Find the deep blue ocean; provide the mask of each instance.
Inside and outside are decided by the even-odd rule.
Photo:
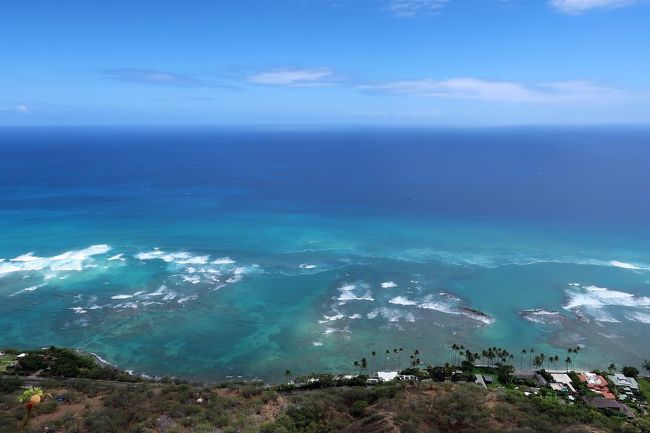
[[[35,347],[56,344],[92,351],[122,368],[152,375],[172,375],[216,381],[234,377],[278,380],[287,367],[297,374],[319,371],[352,371],[353,360],[401,347],[408,353],[418,348],[424,363],[448,362],[450,344],[459,343],[478,351],[498,345],[518,354],[523,347],[564,358],[568,347],[582,347],[575,368],[602,367],[610,363],[639,365],[650,353],[644,343],[650,335],[650,128],[521,128],[454,130],[343,129],[322,131],[261,128],[42,128],[5,128],[0,130],[0,346]],[[392,362],[380,356],[375,362],[381,367]]]

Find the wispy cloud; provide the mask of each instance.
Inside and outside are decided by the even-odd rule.
[[[330,83],[334,75],[330,69],[326,68],[316,68],[296,69],[285,68],[262,72],[248,76],[246,80],[251,83],[266,85],[290,87],[307,87],[322,86]]]
[[[118,81],[133,83],[155,85],[161,86],[184,87],[199,87],[205,84],[189,75],[148,69],[141,69],[121,68],[119,69],[106,69],[99,71],[104,77]]]
[[[382,110],[384,109],[368,110],[364,109],[360,110],[356,110],[349,113],[356,116],[360,116],[370,118],[418,118],[422,119],[435,118],[441,116],[442,112],[440,110],[433,108],[434,109],[412,110]]]
[[[22,104],[17,104],[19,105],[1,106],[0,107],[0,112],[11,113],[26,114],[30,112],[30,108],[26,105]]]
[[[419,14],[433,13],[437,12],[445,6],[448,0],[390,0],[387,5],[387,9],[398,16],[413,16]]]
[[[516,103],[548,103],[594,101],[610,101],[624,97],[624,92],[617,89],[598,85],[588,81],[563,81],[538,83],[526,85],[518,82],[486,80],[475,78],[453,78],[444,80],[427,79],[394,81],[359,86],[364,90],[398,94],[408,94],[426,97],[477,100],[482,101]]]
[[[580,14],[590,10],[599,8],[604,9],[610,9],[623,7],[632,5],[632,4],[637,3],[637,0],[550,0],[549,2],[552,7],[562,13],[574,15]]]

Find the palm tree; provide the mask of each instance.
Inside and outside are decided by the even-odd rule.
[[[374,371],[375,359],[377,354],[376,351],[373,350],[371,353],[372,360],[371,363],[371,369],[370,367],[371,373]]]
[[[459,347],[456,343],[452,344],[451,348],[453,352],[452,360],[452,364],[456,364],[456,357],[457,351],[459,348]]]
[[[582,347],[578,346],[573,350],[574,355],[572,361],[574,364],[575,366],[575,361],[579,352],[580,352],[581,348]]]
[[[360,362],[357,360],[354,361],[354,366],[360,368]],[[361,374],[361,370],[359,374],[359,375]]]
[[[367,359],[364,356],[361,360],[361,373],[362,375],[363,371],[367,369],[368,365]]]
[[[384,370],[386,370],[387,369],[386,364],[387,364],[386,360],[388,360],[390,355],[390,351],[388,348],[385,353],[386,353],[386,356],[384,360]]]
[[[289,378],[292,374],[292,372],[288,369],[286,371],[285,369],[284,377],[285,375],[285,380],[288,384],[289,382]]]
[[[532,363],[532,355],[535,351],[535,349],[534,348],[530,348],[529,351],[529,370],[531,369]]]
[[[567,356],[567,358],[565,360],[567,373],[569,370],[569,366],[572,362],[572,360],[570,356]]]
[[[404,349],[400,347],[398,350],[398,369],[400,368],[401,360],[401,354],[403,350]]]
[[[395,359],[396,361],[396,355],[398,354],[398,350],[399,349],[395,348],[393,350],[393,356],[392,360],[393,370],[397,369],[396,368]]]
[[[617,370],[616,366],[613,362],[612,364],[610,364],[608,368],[608,372],[612,374]]]
[[[520,368],[521,369],[523,370],[523,359],[527,351],[526,349],[522,349],[521,353]]]

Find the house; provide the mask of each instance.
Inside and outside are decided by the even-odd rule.
[[[489,375],[482,375],[483,379],[486,384],[492,384],[494,381],[493,377]]]
[[[535,383],[539,386],[547,386],[547,381],[538,373],[534,371],[526,370],[517,370],[514,375],[515,378],[518,379],[530,381]]]
[[[380,381],[386,382],[394,380],[398,378],[398,372],[394,371],[392,372],[377,372],[377,377],[378,377]]]
[[[600,397],[595,397],[590,399],[585,397],[584,401],[591,406],[598,409],[605,409],[614,410],[619,412],[629,418],[635,418],[636,414],[626,405],[615,400],[611,400],[606,398]]]
[[[614,375],[608,376],[608,379],[616,386],[622,388],[626,391],[635,390],[639,390],[639,386],[635,379],[624,375],[619,373]]]
[[[478,374],[475,374],[476,379],[476,383],[481,386],[487,389],[487,386],[484,380],[482,375]]]
[[[594,392],[600,394],[605,398],[610,399],[615,399],[615,395],[610,391],[608,387],[608,383],[603,376],[588,372],[577,374],[580,381],[585,383],[588,388]]]
[[[572,385],[572,381],[568,375],[566,374],[552,373],[551,376],[556,383],[564,385],[571,393],[575,393],[575,390]]]
[[[568,393],[572,391],[564,384],[560,383],[559,383],[551,383],[548,385],[552,388],[551,389],[557,392],[561,392]]]
[[[398,375],[398,379],[404,381],[416,381],[417,379],[418,378],[414,375]]]

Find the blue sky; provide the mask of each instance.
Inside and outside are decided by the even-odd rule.
[[[541,124],[601,124],[650,123],[650,2],[642,0],[242,0],[135,1],[24,0],[0,2],[0,125],[83,124],[350,125],[478,126]]]

